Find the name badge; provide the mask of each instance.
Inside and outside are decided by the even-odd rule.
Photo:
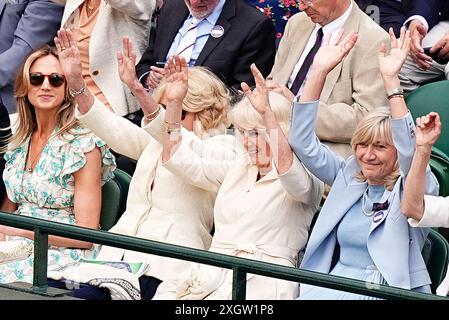
[[[373,218],[373,222],[376,223],[380,222],[383,218],[384,216],[384,212],[382,211],[380,211],[376,213]]]
[[[215,38],[219,38],[220,37],[224,34],[224,29],[223,27],[219,25],[215,25],[212,29],[210,33],[211,36]]]

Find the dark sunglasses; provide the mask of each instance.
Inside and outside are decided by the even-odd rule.
[[[41,85],[44,81],[45,77],[48,77],[48,80],[51,86],[55,87],[59,87],[65,83],[65,76],[57,73],[45,74],[43,74],[39,72],[34,72],[36,73],[30,73],[30,81],[31,85],[37,86]]]

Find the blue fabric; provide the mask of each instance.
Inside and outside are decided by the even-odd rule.
[[[276,38],[278,42],[282,38],[286,24],[289,18],[294,14],[299,12],[299,0],[247,0],[248,3],[269,17],[272,21],[275,27],[276,33]]]
[[[321,210],[309,240],[301,267],[307,270],[326,273],[331,272],[332,260],[337,243],[337,226],[350,209],[359,201],[367,187],[367,183],[358,181],[355,176],[361,169],[353,155],[345,161],[320,142],[315,133],[315,123],[319,105],[318,101],[306,103],[295,103],[293,109],[292,123],[289,135],[289,143],[297,156],[311,173],[321,180],[332,186],[331,190]],[[367,247],[375,266],[389,285],[409,289],[417,289],[430,292],[430,285],[431,281],[424,261],[421,252],[429,230],[425,228],[414,228],[410,227],[400,208],[403,189],[403,182],[410,167],[415,144],[415,129],[412,117],[408,113],[404,118],[391,120],[394,142],[398,152],[398,157],[401,173],[391,192],[392,196],[389,207],[384,213],[382,219],[371,220],[371,224],[367,237]],[[426,178],[426,194],[438,195],[438,182],[428,167]],[[309,285],[301,285],[301,296],[308,290]]]
[[[3,103],[6,107],[9,113],[14,113],[16,109],[13,94],[13,85],[16,75],[18,69],[28,54],[48,42],[52,40],[60,26],[63,12],[64,6],[47,0],[13,0],[14,4],[8,3],[4,0],[0,0],[0,104]]]

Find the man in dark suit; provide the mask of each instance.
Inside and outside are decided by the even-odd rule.
[[[400,33],[400,29],[406,20],[411,16],[410,14],[414,9],[416,3],[423,0],[355,0],[359,7],[369,15],[376,22],[384,29],[387,31],[392,27],[397,37]]]
[[[447,62],[449,61],[449,4],[447,0],[428,0],[417,2],[415,7],[410,13],[411,17],[408,25],[412,39],[410,54],[411,58],[407,59],[401,71],[400,78],[401,84],[407,92],[411,91],[426,83],[446,78],[449,79],[449,66]],[[424,50],[430,47],[430,52]]]
[[[15,102],[13,95],[13,88],[17,70],[27,56],[35,49],[40,47],[52,39],[55,35],[60,25],[64,7],[51,1],[45,0],[0,0],[0,128],[10,127],[10,122],[8,113],[14,113],[16,109]],[[11,132],[0,130],[0,145],[4,145],[5,139]],[[1,178],[3,172],[4,164],[3,154],[0,154],[0,176]],[[4,192],[3,180],[0,178],[0,202],[3,198]]]
[[[191,66],[204,66],[209,68],[229,86],[236,89],[240,89],[240,83],[244,81],[250,84],[254,83],[250,68],[251,63],[255,63],[264,76],[268,75],[274,62],[275,50],[275,36],[273,24],[267,17],[244,1],[238,0],[166,0],[160,14],[156,31],[140,61],[136,67],[137,74],[141,82],[150,89],[155,89],[163,75],[163,66],[156,66],[156,62],[165,62],[169,56],[176,53],[187,34],[190,30],[189,25],[196,25],[198,29],[189,64]]]

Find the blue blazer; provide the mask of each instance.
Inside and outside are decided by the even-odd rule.
[[[324,182],[332,186],[331,190],[322,208],[310,237],[301,267],[308,270],[326,273],[330,272],[334,251],[337,244],[336,230],[339,223],[343,217],[348,211],[362,196],[367,187],[367,183],[356,181],[355,175],[361,169],[353,155],[345,161],[335,154],[318,140],[314,131],[318,105],[318,101],[314,102],[294,105],[292,123],[289,135],[289,142],[297,156],[314,175]],[[425,228],[414,228],[410,227],[405,216],[401,212],[400,208],[404,178],[410,168],[415,146],[415,129],[413,120],[409,114],[401,119],[391,119],[394,142],[398,152],[398,159],[401,170],[401,174],[392,191],[390,205],[384,216],[380,221],[372,222],[367,241],[368,250],[372,259],[386,281],[391,286],[409,289],[423,287],[418,290],[430,292],[429,286],[431,282],[421,251],[429,230]],[[439,187],[438,182],[427,167],[426,194],[437,195]],[[307,291],[310,286],[301,285],[301,292]]]
[[[63,12],[64,6],[47,0],[13,0],[13,3],[8,3],[4,0],[0,0],[0,106],[3,102],[10,114],[16,111],[15,101],[13,97],[13,87],[17,71],[28,55],[34,50],[42,46],[52,40],[60,26]]]

